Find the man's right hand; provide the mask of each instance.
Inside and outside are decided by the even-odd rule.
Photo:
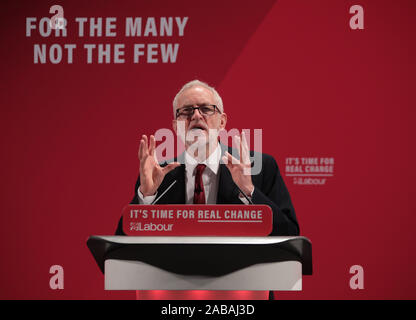
[[[166,174],[172,170],[180,165],[180,163],[176,162],[171,163],[163,167],[159,165],[155,156],[155,147],[156,143],[153,135],[150,136],[150,144],[147,137],[148,136],[143,135],[140,143],[138,156],[140,161],[140,190],[143,196],[150,196],[154,195],[162,182]]]

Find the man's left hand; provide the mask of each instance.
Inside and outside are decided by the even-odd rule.
[[[254,189],[251,176],[251,166],[248,147],[244,132],[242,132],[241,136],[233,136],[233,141],[235,146],[237,146],[239,154],[239,160],[237,159],[227,152],[225,154],[222,158],[222,160],[225,164],[229,170],[232,176],[234,183],[247,195],[251,195]]]

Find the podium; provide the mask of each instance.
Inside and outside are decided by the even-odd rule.
[[[148,236],[144,237],[130,236],[90,236],[87,245],[95,259],[98,266],[105,276],[105,290],[269,290],[302,290],[302,275],[312,275],[312,261],[311,242],[306,237],[210,237],[166,236],[162,237]]]

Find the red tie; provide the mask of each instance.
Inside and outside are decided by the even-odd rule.
[[[195,183],[194,199],[193,202],[195,204],[205,204],[205,196],[202,175],[203,172],[206,167],[206,165],[202,164],[198,164],[196,168]]]

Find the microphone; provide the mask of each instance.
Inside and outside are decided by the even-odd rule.
[[[151,204],[152,205],[154,204],[162,198],[167,192],[177,181],[178,180],[174,180],[169,186],[159,197],[154,200]]]

